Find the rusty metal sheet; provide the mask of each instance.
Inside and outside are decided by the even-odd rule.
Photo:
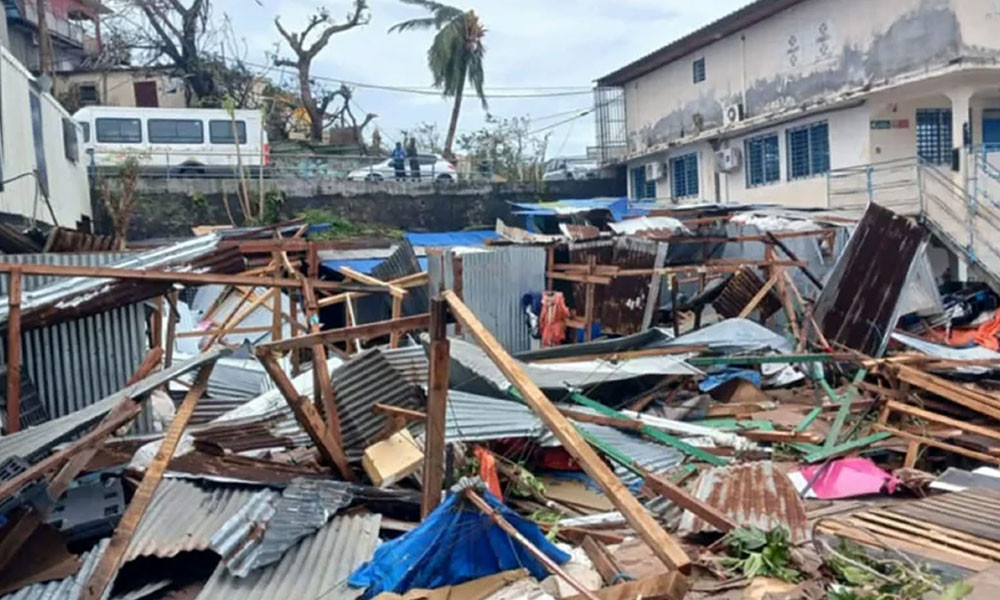
[[[656,301],[659,290],[659,277],[655,276],[656,284],[651,286],[651,277],[624,277],[614,278],[609,285],[595,285],[594,320],[600,323],[603,332],[624,335],[636,333],[644,329],[647,303]],[[635,238],[619,238],[612,240],[602,240],[570,244],[570,262],[574,264],[587,264],[590,258],[594,256],[597,265],[617,266],[622,269],[650,269],[658,266],[658,246],[656,242]],[[573,304],[579,317],[583,318],[586,294],[586,284],[573,283]]]
[[[809,535],[805,508],[792,482],[769,461],[726,467],[719,467],[703,472],[695,483],[691,495],[722,511],[740,526],[759,528],[766,531],[781,526],[788,530],[794,542],[805,541]],[[684,511],[677,532],[682,535],[690,535],[717,530],[689,511]]]
[[[899,299],[915,260],[927,237],[927,231],[914,221],[875,204],[871,204],[856,229],[817,301],[813,315],[830,344],[838,343],[876,358],[883,353],[899,316],[898,307]]]
[[[757,274],[753,268],[747,267],[734,274],[729,280],[716,300],[712,304],[716,311],[725,318],[736,318],[766,283]],[[762,319],[766,319],[781,309],[782,305],[773,287],[759,303],[756,309]]]

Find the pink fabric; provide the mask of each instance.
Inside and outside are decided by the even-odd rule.
[[[874,464],[870,459],[857,457],[834,460],[812,486],[811,491],[820,499],[840,499],[882,493],[884,488],[890,494],[894,493],[898,480],[893,476]],[[798,472],[808,483],[820,469],[820,464],[802,468]]]

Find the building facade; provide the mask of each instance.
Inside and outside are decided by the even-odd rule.
[[[78,69],[55,74],[54,94],[71,110],[93,105],[131,107],[186,108],[185,87],[182,79],[170,76],[164,69],[122,66],[99,69]]]
[[[798,207],[828,206],[829,172],[917,157],[950,173],[957,185],[970,186],[969,156],[1000,144],[1000,0],[759,0],[598,80],[600,97],[622,98],[624,121],[618,141],[598,135],[598,145],[621,145],[619,164],[627,164],[630,197],[684,204],[719,203],[725,204],[770,203]]]
[[[53,54],[52,67],[55,72],[77,69],[88,57],[98,54],[101,49],[101,16],[110,12],[99,0],[48,0],[47,22],[52,42]],[[8,49],[30,72],[37,73],[40,69],[37,0],[0,0],[0,6],[4,9],[6,40],[0,39],[0,44],[6,43]]]
[[[75,228],[82,220],[92,218],[86,158],[80,150],[82,134],[78,125],[52,95],[40,89],[36,78],[7,50],[0,45],[0,218],[17,221],[35,220],[54,225]]]

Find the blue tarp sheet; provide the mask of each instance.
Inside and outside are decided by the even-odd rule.
[[[415,529],[401,537],[383,544],[376,550],[372,560],[358,568],[348,579],[349,586],[367,589],[363,598],[371,598],[383,592],[403,594],[414,588],[432,589],[461,583],[512,569],[525,568],[540,581],[549,575],[545,568],[518,543],[480,511],[466,502],[462,494],[452,494]],[[548,541],[536,525],[513,512],[487,491],[482,491],[482,497],[533,544],[558,564],[566,563],[570,557]]]
[[[414,246],[435,247],[474,246],[483,246],[487,240],[499,239],[499,235],[494,230],[480,230],[478,231],[463,231],[423,233],[406,232],[404,237]]]
[[[761,376],[759,372],[753,370],[732,368],[726,368],[710,373],[699,385],[699,390],[703,392],[708,392],[733,379],[742,379],[748,381],[758,387],[761,385]]]
[[[386,261],[386,258],[375,258],[371,259],[340,259],[326,260],[321,262],[322,267],[332,270],[336,270],[342,267],[348,267],[364,274],[371,274],[374,268]],[[427,257],[419,257],[418,262],[422,271],[427,271]]]
[[[530,203],[512,203],[514,214],[523,215],[552,216],[574,214],[598,210],[606,210],[611,213],[613,220],[617,222],[632,216],[643,216],[648,214],[648,210],[635,206],[630,206],[627,196],[619,198],[600,198],[576,200],[561,200],[552,202]]]

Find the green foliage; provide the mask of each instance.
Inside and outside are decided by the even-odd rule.
[[[530,132],[530,120],[528,116],[501,119],[488,114],[484,126],[479,130],[459,135],[457,145],[470,159],[474,169],[478,169],[483,175],[489,175],[510,181],[540,181],[548,143],[548,137],[533,136]]]
[[[262,224],[271,224],[279,222],[281,219],[280,211],[285,201],[285,197],[284,193],[276,189],[271,189],[265,192],[265,196],[264,213],[261,217]]]
[[[857,545],[844,541],[825,562],[840,585],[828,593],[827,600],[921,600],[933,592],[942,590],[940,579],[925,568],[899,561],[874,558],[868,555]],[[973,587],[961,581],[944,588],[937,600],[960,600],[971,592]]]
[[[207,210],[207,201],[204,193],[198,191],[194,191],[189,198],[189,201],[193,209],[197,211],[203,211]]]
[[[296,215],[310,225],[329,225],[329,228],[314,234],[310,234],[310,238],[316,240],[334,240],[359,237],[378,237],[398,239],[402,237],[403,231],[396,229],[376,224],[359,223],[345,219],[326,209],[308,209]]]
[[[795,583],[801,579],[801,574],[793,565],[789,532],[781,527],[766,532],[755,527],[735,529],[723,539],[730,556],[723,560],[723,564],[730,572],[739,574],[749,579],[757,577],[772,577],[788,582]]]

